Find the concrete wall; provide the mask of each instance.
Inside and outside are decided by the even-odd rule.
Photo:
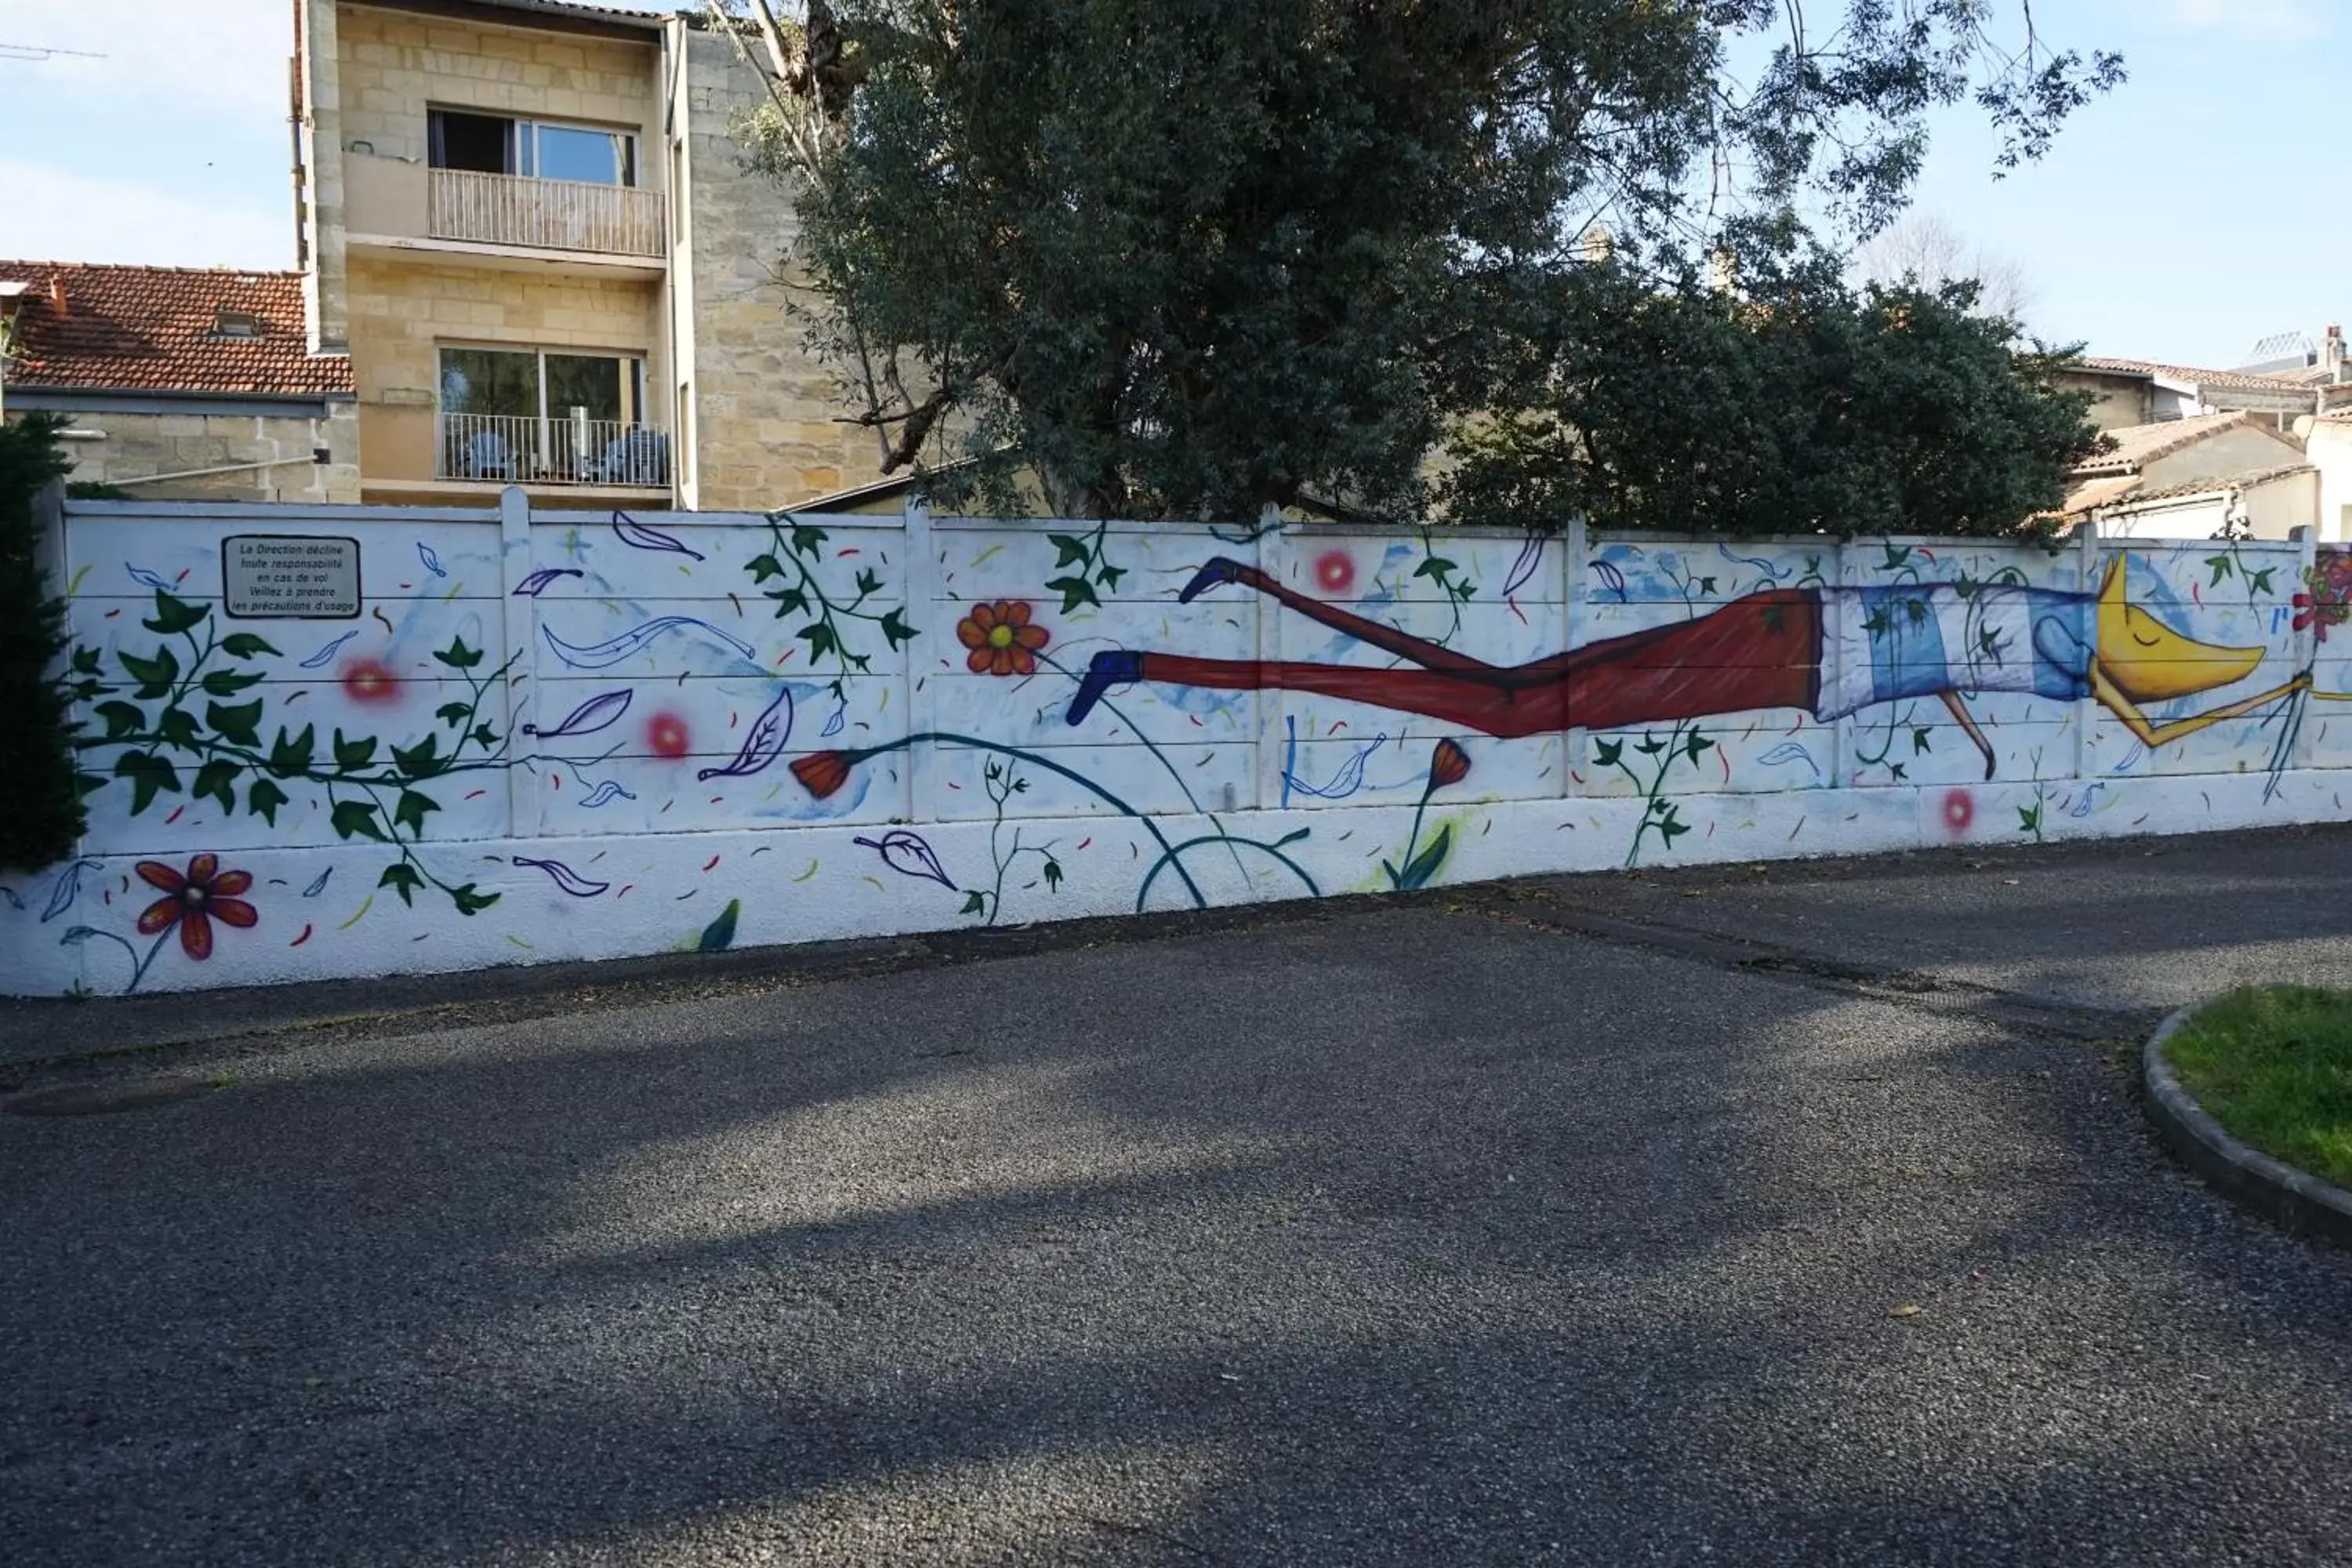
[[[2306,543],[2008,547],[1971,541],[1748,542],[1453,534],[871,518],[530,512],[513,491],[497,511],[77,505],[66,529],[71,633],[114,688],[89,715],[98,790],[80,857],[0,889],[0,990],[152,990],[701,949],[1424,887],[1503,875],[2342,819],[2352,710],[2294,690],[2303,670],[2330,697],[2352,696],[2352,635],[2326,640],[2295,595],[2322,584],[2322,625],[2352,616],[2352,572]],[[361,613],[342,619],[229,618],[223,597],[224,542],[253,533],[355,542]],[[2252,699],[2252,711],[2149,748],[2069,659],[2146,689],[2178,679],[2196,653],[2098,614],[2093,597],[2114,569],[2124,597],[2178,636],[2254,655],[2145,714],[2159,723]],[[1939,699],[1958,690],[1990,748],[1991,767]],[[217,674],[219,694],[177,706],[174,692]],[[1540,665],[1549,676],[1507,684],[1480,672]]]
[[[693,451],[691,504],[705,510],[764,510],[795,503],[879,477],[872,433],[836,421],[846,410],[838,381],[801,343],[805,325],[793,315],[788,289],[777,279],[794,230],[791,203],[776,184],[743,166],[741,147],[730,132],[736,118],[766,100],[756,76],[724,37],[674,27],[671,35],[684,62],[683,156],[688,172],[687,244],[677,285],[693,341],[690,390]]]
[[[2145,380],[2076,372],[2061,374],[2058,378],[2061,385],[2092,393],[2095,399],[2085,416],[2099,430],[2119,429],[2155,421],[2150,384]]]
[[[2224,429],[2183,448],[2145,463],[2140,469],[2144,489],[2156,489],[2202,480],[2225,481],[2242,475],[2271,470],[2304,461],[2302,446],[2261,426],[2252,425]]]
[[[354,377],[359,400],[365,494],[370,500],[402,493],[403,487],[433,479],[433,416],[438,387],[437,349],[442,343],[595,350],[644,356],[649,403],[657,396],[669,374],[661,287],[652,280],[600,278],[577,269],[541,273],[499,270],[460,260],[441,264],[362,253],[350,258],[349,292]],[[650,421],[667,427],[668,421],[656,403]],[[490,500],[495,487],[482,489],[480,500]]]
[[[2327,418],[2312,421],[2305,445],[2306,458],[2321,474],[2316,505],[2320,537],[2330,543],[2352,541],[2352,419]]]
[[[133,487],[142,498],[162,500],[214,499],[233,501],[355,502],[359,498],[357,410],[348,399],[323,404],[324,416],[222,412],[225,404],[193,405],[190,412],[134,412],[91,410],[77,413],[66,436],[66,452],[75,464],[69,480]],[[322,447],[331,454],[328,463],[317,463],[313,454]],[[180,477],[141,483],[163,474]]]

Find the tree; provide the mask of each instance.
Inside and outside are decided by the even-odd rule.
[[[1315,492],[1381,516],[1415,516],[1427,500],[1425,459],[1549,321],[1585,229],[1607,221],[1619,267],[1672,279],[1718,249],[1769,259],[1803,249],[1808,227],[1870,233],[1896,210],[1923,155],[1925,111],[1972,94],[2002,130],[2004,161],[2035,158],[2069,112],[2122,78],[2119,59],[2049,49],[2024,6],[1999,38],[1993,0],[1847,0],[1831,32],[1811,31],[1796,0],[1170,0],[1148,6],[1045,0],[813,0],[794,17],[747,0],[774,102],[745,128],[760,159],[795,186],[815,342],[846,373],[854,418],[876,429],[884,471],[913,465],[939,500],[1012,505],[1014,474],[1034,473],[1066,515],[1242,516]]]
[[[57,435],[66,420],[37,412],[14,424],[0,425],[0,724],[11,737],[8,766],[0,769],[0,869],[34,870],[70,855],[84,826],[68,690],[53,672],[67,646],[62,602],[51,595],[41,564],[38,493],[70,468]]]
[[[2021,332],[2039,292],[2029,273],[2016,259],[1971,244],[1951,225],[1936,215],[1913,211],[1871,239],[1857,256],[1858,274],[1864,281],[1891,286],[1913,281],[1931,288],[1953,282],[1974,282],[1978,288],[1978,309],[2013,323]]]
[[[1740,296],[1696,288],[1664,289],[1606,267],[1557,296],[1559,313],[1546,342],[1533,345],[1516,396],[1473,423],[1459,441],[1462,460],[1444,483],[1454,512],[1483,521],[1541,528],[1578,512],[1598,526],[1740,534],[1807,533],[2048,534],[2068,471],[2103,445],[2084,416],[2090,397],[2056,384],[2067,353],[2012,350],[2008,322],[1978,311],[1973,283],[1847,287],[1834,260],[1821,258],[1753,282]]]

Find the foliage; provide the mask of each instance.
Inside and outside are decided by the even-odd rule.
[[[2239,989],[2200,1010],[2163,1047],[2182,1086],[2232,1135],[2336,1184],[2352,1186],[2352,992],[2298,986]]]
[[[857,568],[851,589],[828,588],[821,573],[828,531],[789,512],[778,512],[768,517],[771,548],[747,563],[755,584],[777,584],[761,588],[764,596],[776,603],[775,618],[803,617],[795,637],[807,644],[808,668],[815,671],[829,664],[835,673],[829,689],[837,701],[845,700],[848,676],[871,672],[872,654],[859,649],[851,628],[857,623],[867,623],[881,634],[891,652],[914,637],[916,630],[904,617],[904,606],[884,608],[876,602],[882,590],[882,577],[871,565]]]
[[[136,499],[133,492],[121,486],[100,481],[69,481],[66,488],[67,499],[83,500],[128,500]]]
[[[70,856],[86,822],[74,760],[75,724],[70,716],[71,684],[51,674],[68,647],[64,602],[51,594],[40,565],[40,527],[35,498],[69,468],[57,436],[66,420],[38,412],[0,428],[0,724],[10,737],[9,764],[0,770],[0,868],[32,870]],[[75,679],[86,680],[89,672],[75,665]]]
[[[1794,266],[1736,296],[1701,288],[1658,289],[1618,268],[1594,268],[1554,291],[1549,325],[1531,342],[1511,399],[1465,434],[1462,464],[1446,481],[1450,505],[1460,517],[1540,529],[1580,510],[1593,526],[1751,535],[1820,531],[1832,534],[2050,535],[2068,471],[2105,440],[2084,418],[2089,398],[2055,382],[2067,355],[2042,348],[2014,352],[2007,321],[1973,314],[1973,285],[1849,289],[1828,262]]]
[[[738,0],[754,11],[773,101],[744,127],[761,162],[793,184],[803,227],[795,258],[814,282],[812,338],[846,374],[856,419],[877,430],[885,472],[913,464],[940,502],[1019,509],[1016,471],[1032,471],[1063,516],[1243,517],[1318,495],[1391,520],[1418,515],[1426,499],[1424,461],[1455,421],[1485,407],[1592,230],[1605,226],[1628,275],[1677,276],[1718,252],[1792,255],[1811,230],[1859,238],[1892,217],[1921,163],[1928,111],[1972,97],[1997,125],[2004,165],[2039,156],[2065,116],[2123,76],[2116,57],[2050,50],[2025,7],[1988,0],[1848,0],[1810,21],[1795,0],[1463,0],[1452,5],[1368,5],[1332,0],[1172,0],[1150,7],[1066,5],[1057,0],[811,0],[803,26],[780,26],[770,0]],[[1616,322],[1588,312],[1584,327],[1610,339]]]

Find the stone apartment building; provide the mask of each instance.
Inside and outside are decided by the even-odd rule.
[[[802,503],[875,479],[873,437],[846,422],[835,381],[803,348],[776,268],[793,217],[773,183],[744,168],[729,126],[765,91],[732,39],[691,14],[660,16],[552,0],[295,0],[295,185],[300,270],[311,349],[349,354],[356,401],[361,500],[475,505],[516,482],[541,503],[759,510]]]

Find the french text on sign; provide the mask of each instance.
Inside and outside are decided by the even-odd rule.
[[[223,540],[224,606],[230,616],[268,618],[356,618],[362,612],[359,542],[356,539],[302,536],[240,535]]]

